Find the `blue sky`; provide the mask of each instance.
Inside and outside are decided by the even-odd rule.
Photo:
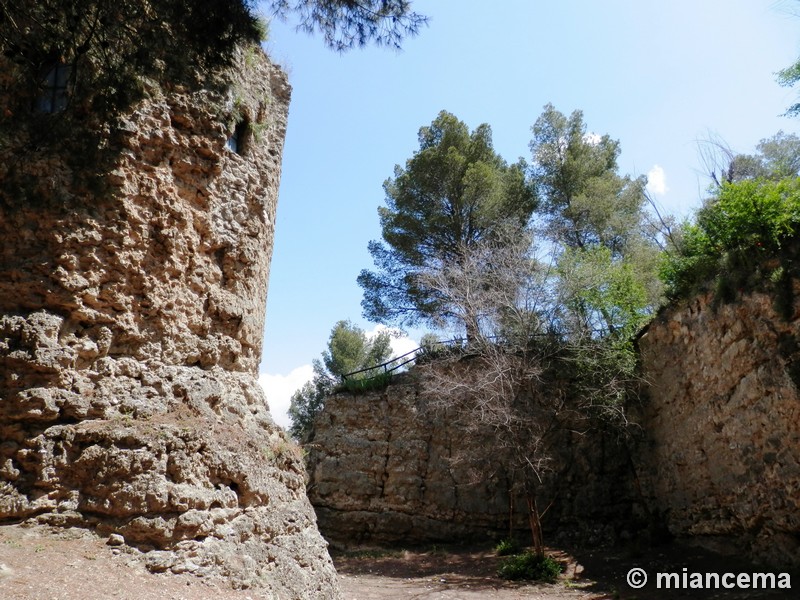
[[[368,331],[375,326],[361,319],[361,291],[355,280],[361,269],[373,267],[366,243],[380,237],[377,209],[384,201],[382,183],[418,149],[417,130],[432,121],[440,110],[452,112],[472,128],[484,122],[492,126],[495,149],[510,162],[529,157],[530,128],[548,101],[564,114],[580,109],[590,130],[621,141],[620,172],[637,175],[650,173],[656,197],[670,214],[689,215],[700,203],[706,184],[696,142],[712,135],[722,137],[735,151],[750,152],[759,141],[781,130],[797,133],[800,120],[780,116],[796,97],[795,91],[777,86],[774,73],[794,62],[800,51],[800,3],[790,0],[673,0],[667,3],[636,0],[499,0],[413,0],[414,9],[430,17],[430,24],[400,52],[373,47],[338,55],[324,47],[321,38],[295,32],[292,24],[273,22],[267,52],[288,71],[293,90],[285,148],[268,301],[261,375],[276,422],[285,425],[289,395],[310,375],[310,361],[320,355],[336,320],[350,319]]]

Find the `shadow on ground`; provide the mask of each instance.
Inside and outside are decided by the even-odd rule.
[[[588,599],[635,600],[664,600],[678,598],[733,600],[756,599],[787,599],[800,597],[800,572],[787,573],[793,589],[726,589],[720,584],[719,589],[676,588],[674,577],[668,588],[665,578],[658,587],[658,573],[676,573],[678,585],[682,586],[685,571],[687,583],[692,584],[692,573],[702,573],[703,585],[707,585],[705,573],[732,574],[774,573],[776,586],[787,578],[780,576],[781,570],[760,566],[729,556],[724,556],[680,543],[674,542],[641,552],[618,548],[606,549],[549,549],[550,553],[565,566],[565,572],[556,584],[537,584],[503,581],[496,574],[501,560],[491,548],[446,546],[411,549],[359,549],[332,553],[338,572],[345,576],[425,581],[438,587],[491,593],[492,598],[557,598],[578,597]],[[634,589],[627,582],[628,572],[634,568],[644,569],[649,581],[642,588]]]

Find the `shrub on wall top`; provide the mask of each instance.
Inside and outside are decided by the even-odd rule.
[[[794,252],[794,241],[800,227],[800,178],[789,178],[776,181],[757,179],[724,184],[715,199],[699,211],[695,224],[685,224],[673,251],[666,254],[661,273],[673,298],[686,297],[711,284],[724,296],[739,289],[770,279],[775,280],[790,276],[791,266],[788,260]]]

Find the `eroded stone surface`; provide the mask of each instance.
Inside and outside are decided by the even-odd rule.
[[[584,542],[601,543],[671,533],[714,548],[777,566],[800,566],[800,302],[793,317],[787,321],[775,312],[771,295],[752,292],[733,304],[714,306],[708,295],[663,312],[639,340],[647,391],[644,402],[631,404],[632,452],[596,432],[563,436],[553,444],[556,462],[564,467],[541,495],[553,503],[544,521],[554,541],[576,531]],[[458,454],[490,456],[497,451],[492,432],[465,434],[465,429],[443,415],[424,413],[425,400],[412,379],[394,383],[384,392],[333,395],[315,422],[315,435],[309,447],[311,476],[309,495],[318,512],[322,533],[339,543],[357,540],[400,542],[452,541],[503,533],[509,508],[508,482],[499,468],[494,477],[475,478]],[[524,515],[518,514],[518,525],[524,529]]]
[[[34,519],[55,524],[90,526],[143,551],[149,568],[226,577],[238,587],[258,586],[278,598],[337,598],[335,573],[306,495],[302,455],[272,420],[257,380],[282,150],[290,91],[284,74],[254,49],[243,51],[235,68],[221,77],[228,83],[212,90],[152,87],[147,98],[110,126],[98,142],[113,159],[93,180],[94,192],[53,144],[41,150],[18,140],[0,145],[0,215],[0,520]],[[237,118],[249,124],[238,154],[225,147]]]
[[[710,545],[721,544],[738,553],[746,552],[758,559],[777,565],[800,565],[800,395],[797,387],[800,382],[800,313],[786,321],[773,310],[773,297],[755,292],[734,303],[713,307],[709,296],[698,297],[686,306],[667,311],[651,324],[640,342],[645,373],[651,385],[651,399],[646,403],[641,422],[651,443],[643,448],[640,471],[652,504],[662,513],[671,530],[678,535],[691,536]]]
[[[357,542],[413,544],[417,543],[483,541],[508,537],[510,510],[513,514],[515,531],[524,539],[529,539],[525,497],[515,485],[502,460],[503,449],[490,428],[468,431],[446,412],[432,411],[417,378],[425,376],[417,370],[399,377],[385,390],[356,395],[344,392],[327,398],[324,410],[315,418],[313,439],[305,446],[309,454],[309,497],[316,510],[323,535],[337,545],[348,545]],[[550,543],[580,540],[597,546],[629,538],[632,530],[641,525],[644,518],[631,481],[627,449],[615,436],[597,431],[587,435],[564,428],[553,448],[554,471],[539,489],[540,510],[548,509],[543,521]]]

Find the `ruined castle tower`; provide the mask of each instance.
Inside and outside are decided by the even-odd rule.
[[[290,90],[283,72],[271,63],[257,45],[239,45],[226,66],[197,81],[139,78],[130,98],[103,112],[103,98],[84,89],[75,64],[58,57],[32,76],[23,60],[0,59],[0,522],[35,520],[60,526],[91,527],[102,535],[118,534],[142,555],[151,569],[223,576],[239,587],[260,586],[280,598],[339,598],[334,570],[306,495],[302,456],[272,420],[257,380],[282,152]]]

